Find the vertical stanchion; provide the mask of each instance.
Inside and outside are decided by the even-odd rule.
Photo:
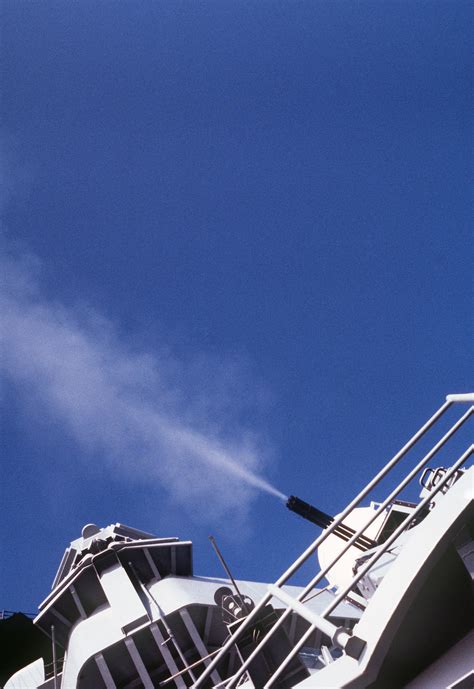
[[[53,664],[53,683],[54,689],[58,689],[57,678],[57,668],[56,649],[55,632],[55,628],[53,624],[51,627],[52,650]]]

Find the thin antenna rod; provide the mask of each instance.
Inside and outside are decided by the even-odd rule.
[[[54,678],[53,683],[54,689],[58,689],[57,680],[57,666],[56,651],[55,628],[53,624],[51,627],[52,653],[53,657],[53,668]]]
[[[249,613],[248,609],[243,596],[240,591],[234,578],[229,568],[222,555],[214,537],[210,534],[209,539],[224,569],[232,583],[233,586],[242,603],[243,608],[244,607],[247,614]]]

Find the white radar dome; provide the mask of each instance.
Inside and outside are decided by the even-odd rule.
[[[87,539],[100,532],[100,528],[96,525],[92,523],[89,523],[84,526],[81,533],[83,539]]]

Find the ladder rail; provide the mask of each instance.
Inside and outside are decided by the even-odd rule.
[[[454,476],[456,472],[467,460],[474,452],[474,444],[467,449],[433,489],[428,496],[421,501],[413,513],[409,514],[406,518],[384,543],[361,568],[356,574],[348,585],[343,588],[320,615],[322,619],[326,618],[348,594],[354,585],[356,585],[382,556],[407,527],[413,518],[423,510],[433,498],[449,481]],[[289,663],[299,651],[303,644],[301,638],[295,645],[290,652],[265,685],[263,689],[268,689],[281,674]],[[321,628],[316,618],[313,623],[315,628]],[[286,603],[291,606],[288,595]],[[297,612],[296,608],[292,608]]]
[[[437,410],[367,484],[328,527],[321,533],[275,582],[274,587],[281,588],[316,551],[321,544],[335,531],[347,516],[382,480],[438,421],[451,406],[460,403],[472,402],[473,393],[458,395],[448,395],[445,402]],[[380,510],[385,508],[414,477],[420,470],[451,437],[471,415],[474,411],[474,405],[457,421],[397,486],[363,526],[351,536],[337,556],[311,580],[295,600],[302,602],[315,585],[319,582],[380,514]],[[272,599],[272,593],[268,591],[242,623],[228,639],[208,666],[191,687],[198,689],[204,683],[234,644],[256,619],[259,613]],[[222,683],[229,689],[235,687],[251,663],[291,613],[291,608],[286,608],[273,626],[239,668],[237,672]],[[286,659],[284,666],[294,657],[305,640],[317,628],[311,624],[309,629],[302,637]],[[320,616],[324,618],[332,612],[346,596],[353,584],[350,588],[337,596]],[[391,535],[388,546],[380,552],[379,558],[413,518],[413,513],[395,530],[396,536]],[[272,675],[266,686],[270,686],[284,669],[283,664]],[[436,486],[436,494],[447,481],[446,474],[443,481]],[[464,461],[474,451],[471,447]],[[371,557],[367,571],[374,564]],[[416,509],[421,509],[421,502]],[[434,493],[430,493],[431,500]],[[449,476],[453,475],[450,469]]]
[[[380,510],[385,508],[398,494],[434,456],[444,445],[470,417],[474,411],[474,407],[470,407],[465,413],[445,434],[391,493],[386,500],[381,503],[379,510],[375,512],[363,526],[357,531],[353,535],[344,545],[335,558],[331,561],[315,575],[295,600],[299,602],[304,602],[304,599],[325,576],[347,551],[356,540],[380,514]],[[284,622],[291,612],[288,607],[276,622],[272,628],[246,660],[240,669],[245,671],[251,663],[271,638],[273,634]],[[407,524],[413,519],[413,514],[410,513]],[[234,682],[228,684],[228,689],[232,689]],[[311,630],[314,631],[315,627]]]

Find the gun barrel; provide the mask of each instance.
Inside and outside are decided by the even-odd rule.
[[[287,501],[286,505],[289,510],[294,512],[314,524],[324,529],[334,522],[334,517],[333,517],[295,496],[290,496]],[[355,534],[355,530],[343,523],[341,523],[334,529],[333,533],[341,539],[347,541]],[[378,544],[368,537],[361,535],[354,541],[354,546],[363,551],[369,550]]]

